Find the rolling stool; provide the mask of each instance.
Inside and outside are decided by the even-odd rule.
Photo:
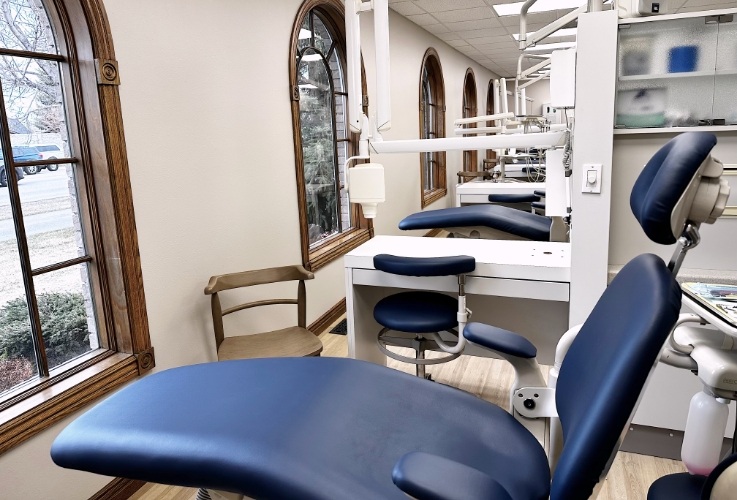
[[[432,277],[458,275],[458,299],[438,292],[418,291],[401,292],[381,299],[374,308],[374,318],[383,327],[377,337],[378,348],[387,356],[399,361],[416,365],[416,376],[429,379],[425,372],[425,366],[449,361],[458,357],[465,346],[465,338],[460,334],[468,319],[469,312],[466,308],[465,291],[465,275],[475,269],[475,258],[468,256],[457,256],[422,258],[416,257],[404,257],[378,253],[373,260],[375,269],[392,274],[405,276]],[[391,351],[386,347],[390,345],[415,349],[415,359]],[[458,337],[458,341],[452,345],[445,344],[438,332],[447,331]],[[441,358],[425,359],[425,351],[439,349],[449,354]],[[403,333],[406,335],[388,335],[389,331]]]

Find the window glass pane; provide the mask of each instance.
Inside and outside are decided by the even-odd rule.
[[[46,12],[41,2],[33,0],[13,0],[2,2],[0,10],[0,46],[11,49],[47,53],[58,53],[56,46],[52,29]]]
[[[307,15],[303,22],[298,36],[298,40],[297,44],[299,52],[306,48],[310,46],[311,42],[312,35],[312,31],[310,25],[310,21],[311,15]]]
[[[339,193],[339,197],[341,229],[344,231],[352,227],[351,211],[346,188],[345,169],[345,161],[348,157],[348,151],[349,141],[337,142],[340,190]]]
[[[322,58],[309,48],[303,56],[298,68],[300,96],[300,122],[308,219],[309,244],[313,244],[339,231],[338,218],[338,205],[336,189],[336,176],[335,133],[333,119],[334,107],[330,73]]]
[[[34,281],[42,330],[45,343],[49,367],[52,369],[99,346],[93,303],[90,291],[88,267],[85,263],[57,271],[46,273],[35,277]]]
[[[36,268],[83,255],[82,236],[72,166],[68,164],[41,166],[22,166],[23,162],[68,157],[68,134],[64,115],[59,68],[58,63],[34,59],[4,56],[0,60],[0,76],[10,128],[14,161],[23,167],[17,170],[19,179],[18,183],[32,267]],[[0,177],[6,173],[0,165]]]
[[[332,37],[325,25],[317,14],[313,19],[314,27],[314,47],[326,56],[327,56],[333,43]]]
[[[86,255],[79,209],[75,192],[75,183],[72,165],[66,164],[52,172],[41,171],[39,175],[27,176],[19,185],[28,247],[30,255],[31,267],[35,269]]]
[[[18,249],[8,198],[8,190],[0,187],[0,264],[2,268],[0,275],[0,394],[37,376],[38,370],[35,359],[35,352],[30,327],[30,317],[27,305]]]

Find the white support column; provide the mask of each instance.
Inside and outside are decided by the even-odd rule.
[[[571,290],[569,324],[574,325],[584,321],[606,287],[608,263],[614,114],[617,42],[617,11],[584,13],[579,17],[577,41],[575,127],[573,150],[572,212],[571,251]],[[585,164],[601,164],[601,193],[582,193]]]

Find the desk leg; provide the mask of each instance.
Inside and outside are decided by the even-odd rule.
[[[386,356],[377,348],[376,338],[381,327],[373,318],[373,310],[375,305],[386,293],[381,287],[359,286],[353,284],[352,275],[352,269],[346,268],[346,311],[348,346],[348,357],[369,361],[382,365],[386,365]]]

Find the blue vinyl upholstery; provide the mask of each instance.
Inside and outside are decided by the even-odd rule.
[[[374,257],[373,262],[375,269],[397,275],[412,276],[446,276],[472,273],[475,269],[475,261],[474,257],[461,255],[457,256],[429,257],[430,258],[416,257],[407,257],[384,254],[379,254]]]
[[[412,214],[400,221],[399,228],[403,230],[457,227],[485,226],[519,236],[534,241],[549,241],[550,237],[551,219],[541,215],[531,213],[500,205],[493,205],[479,204],[459,207],[425,211]]]
[[[534,437],[506,411],[467,393],[365,362],[338,358],[283,358],[232,361],[175,368],[145,377],[94,407],[67,427],[53,443],[52,458],[59,465],[101,474],[164,483],[240,492],[251,497],[317,499],[407,498],[392,482],[392,475],[410,488],[424,479],[415,477],[412,456],[395,465],[406,453],[423,452],[446,460],[431,460],[434,476],[451,478],[451,473],[467,467],[479,471],[468,484],[453,481],[454,498],[473,499],[489,498],[490,491],[478,491],[479,483],[502,489],[513,499],[546,499],[551,485],[546,455]],[[637,398],[638,391],[676,319],[680,305],[680,289],[662,261],[653,255],[642,255],[625,266],[605,292],[573,344],[563,365],[558,385],[558,401],[566,442],[550,491],[553,500],[587,499]]]
[[[453,297],[435,292],[411,291],[394,294],[381,299],[376,305],[373,312],[375,320],[381,325],[395,331],[418,333],[438,332],[456,328],[458,324],[457,316],[458,306],[457,300]]]
[[[534,190],[533,193],[534,194],[542,198],[546,196],[546,191],[544,190]]]
[[[540,201],[540,197],[534,194],[530,193],[501,193],[499,194],[491,194],[488,196],[488,200],[493,203],[529,203],[533,202]]]
[[[723,473],[729,468],[737,464],[737,453],[732,453],[720,462],[708,476],[692,475],[688,473],[684,473],[672,474],[661,477],[652,484],[648,492],[647,500],[693,500],[710,499],[712,494],[712,490],[716,482]]]
[[[397,461],[408,452],[419,451],[447,458],[493,477],[514,498],[543,500],[548,495],[549,475],[545,453],[533,436],[505,411],[466,392],[362,361],[336,358],[273,358],[222,362],[176,368],[144,377],[90,410],[65,429],[52,446],[52,459],[59,465],[105,475],[239,492],[254,498],[324,499],[407,499],[404,493],[392,483],[392,471]],[[456,484],[460,496],[464,493],[464,484]]]
[[[651,254],[643,254],[630,261],[610,284],[587,319],[567,353],[557,381],[556,404],[563,431],[565,445],[556,469],[552,490],[557,498],[588,498],[616,443],[619,438],[638,399],[640,391],[633,389],[643,387],[665,341],[679,314],[681,303],[681,289],[661,258]]]
[[[650,159],[639,176],[631,192],[630,205],[633,213],[648,237],[657,243],[666,244],[675,243],[680,234],[674,235],[671,226],[671,213],[698,169],[716,144],[716,138],[713,134],[705,132],[687,132],[674,137]],[[661,166],[667,163],[668,168],[662,170]]]
[[[473,322],[466,325],[463,333],[465,338],[474,343],[488,348],[495,351],[523,358],[531,359],[536,357],[537,351],[534,345],[524,337],[513,332],[489,325],[481,323]]]

